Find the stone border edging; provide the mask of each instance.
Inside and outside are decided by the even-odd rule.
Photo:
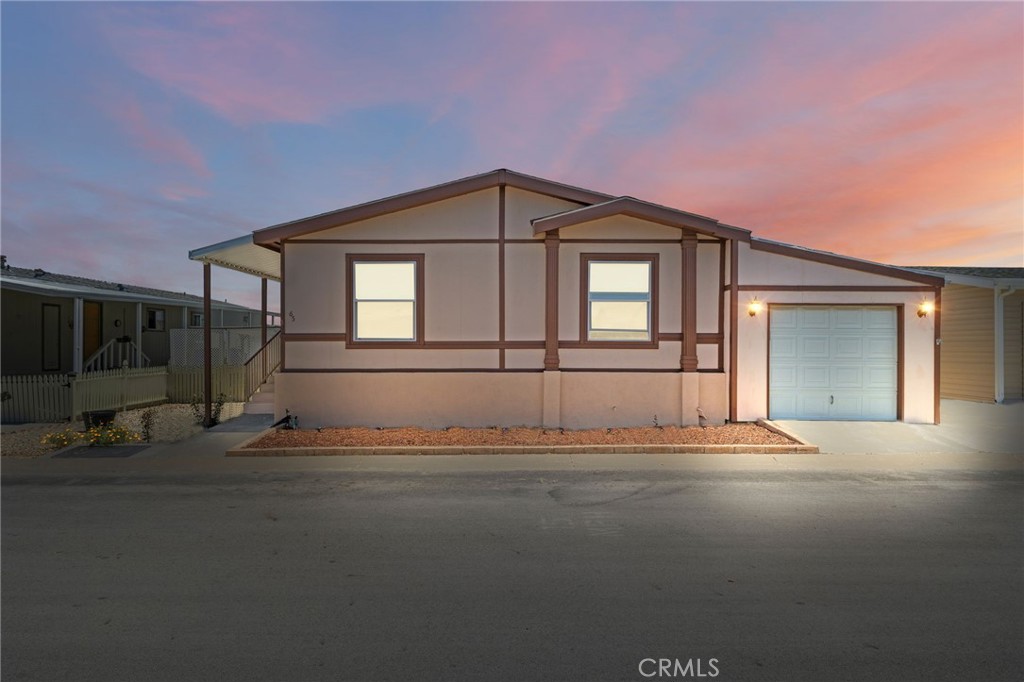
[[[813,445],[793,433],[787,431],[774,422],[767,419],[759,418],[756,422],[756,424],[772,432],[785,437],[801,445]]]
[[[505,454],[599,454],[603,453],[660,454],[818,454],[818,447],[802,442],[790,445],[745,445],[687,444],[607,445],[497,446],[354,446],[330,447],[253,448],[247,446],[253,442],[276,429],[270,428],[261,432],[225,452],[228,457],[343,456],[390,455],[482,455]]]

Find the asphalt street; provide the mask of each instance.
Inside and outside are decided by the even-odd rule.
[[[265,464],[204,472],[4,473],[2,492],[2,666],[3,680],[154,680],[670,680],[644,659],[681,661],[674,678],[732,680],[1016,681],[1024,678],[1023,481],[1021,470],[881,470],[638,468],[528,470],[416,466],[379,469],[272,470]]]

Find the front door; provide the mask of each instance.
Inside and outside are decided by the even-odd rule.
[[[98,302],[85,301],[83,308],[83,360],[87,360],[102,346],[102,304]]]

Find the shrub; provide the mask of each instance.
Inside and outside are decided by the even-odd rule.
[[[193,394],[189,404],[195,425],[203,425],[205,414],[204,396],[201,394]],[[224,405],[227,401],[228,396],[222,392],[220,392],[211,406],[211,426],[218,424]]]
[[[55,446],[61,448],[71,445],[84,437],[85,435],[70,428],[67,428],[62,431],[44,434],[40,442],[45,445]]]
[[[142,438],[147,442],[151,442],[153,428],[156,420],[157,412],[154,408],[150,408],[143,411],[140,416],[142,432]]]
[[[109,425],[107,426],[101,426],[90,428],[84,435],[90,446],[106,446],[139,442],[143,439],[139,434],[124,427],[120,426]]]

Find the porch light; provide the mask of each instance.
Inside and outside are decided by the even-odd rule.
[[[933,301],[923,301],[918,305],[917,313],[918,317],[924,317],[933,312],[935,308]]]
[[[755,299],[748,303],[748,315],[753,317],[759,314],[763,309],[763,303]]]

